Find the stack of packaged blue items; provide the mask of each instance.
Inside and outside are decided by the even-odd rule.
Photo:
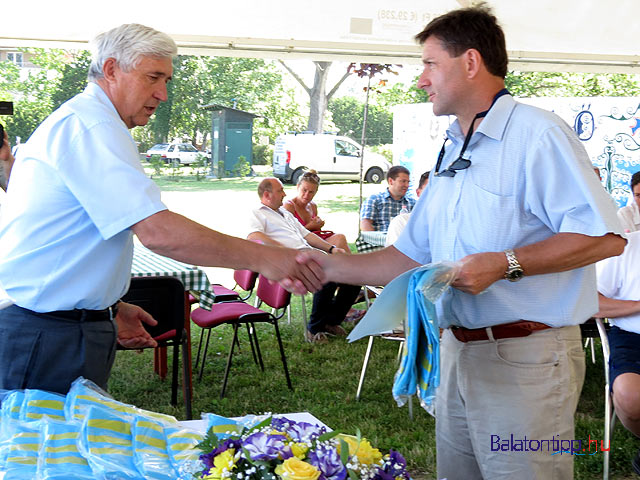
[[[147,411],[114,400],[92,382],[79,377],[66,396],[35,390],[0,392],[0,472],[4,472],[4,480],[30,479],[65,480],[113,479],[142,480],[146,479],[163,480],[192,479],[193,465],[198,463],[199,451],[196,447],[205,437],[199,432],[182,427],[174,417]]]

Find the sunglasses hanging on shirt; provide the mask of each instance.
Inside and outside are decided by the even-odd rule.
[[[445,140],[438,156],[438,157],[435,169],[435,176],[442,177],[454,177],[458,171],[466,169],[471,166],[471,160],[463,158],[474,130],[473,127],[477,119],[485,117],[498,98],[509,93],[507,89],[503,89],[497,93],[490,106],[486,111],[480,112],[475,115],[468,130],[460,153],[457,159],[449,165],[449,167],[441,172],[439,172],[440,167],[445,154],[445,146],[448,139]]]

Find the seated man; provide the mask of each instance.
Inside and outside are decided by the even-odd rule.
[[[266,178],[258,185],[258,192],[261,202],[261,206],[253,211],[250,221],[250,231],[248,239],[272,245],[280,245],[295,249],[315,248],[330,254],[345,254],[345,251],[327,242],[303,227],[293,215],[282,207],[285,194],[282,183],[274,178]],[[341,326],[361,287],[357,286],[329,282],[319,291],[314,294],[312,310],[306,336],[308,340],[314,343],[327,343],[327,334],[343,336],[347,334]]]
[[[628,242],[621,256],[607,258],[597,264],[600,309],[596,317],[611,319],[612,328],[609,332],[610,354],[610,386],[616,413],[624,426],[636,436],[640,436],[640,269],[640,232],[633,232],[628,235]],[[640,475],[640,450],[632,462],[634,470]]]
[[[402,166],[393,166],[388,171],[387,176],[388,188],[384,191],[370,196],[365,202],[362,209],[360,226],[362,231],[387,231],[391,219],[400,214],[403,209],[410,213],[417,200],[406,196],[409,186],[409,179],[410,173],[408,169]]]
[[[640,230],[640,172],[637,172],[632,175],[630,185],[633,197],[633,201],[624,207],[620,208],[617,213],[625,232],[631,232]]]
[[[408,222],[411,212],[406,213],[401,213],[392,219],[389,225],[386,240],[386,246],[392,245],[401,234]],[[416,193],[418,198],[428,183],[430,171],[426,171],[421,175]]]

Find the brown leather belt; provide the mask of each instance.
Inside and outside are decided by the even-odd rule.
[[[512,338],[525,337],[536,331],[552,328],[545,324],[533,321],[525,321],[521,321],[498,325],[492,327],[473,329],[468,329],[464,327],[453,326],[449,328],[459,342],[464,342],[490,340],[488,330],[491,331],[494,340]]]

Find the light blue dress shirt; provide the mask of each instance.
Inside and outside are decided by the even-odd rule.
[[[432,175],[413,212],[407,226],[394,247],[421,264],[445,260],[456,261],[468,255],[483,252],[498,252],[538,242],[561,232],[567,232],[595,236],[622,232],[613,201],[600,184],[585,150],[573,131],[555,114],[538,108],[518,103],[509,94],[499,98],[473,134],[465,156],[473,162],[468,169],[458,171],[454,178]],[[437,304],[440,326],[460,325],[469,328],[478,328],[522,320],[538,321],[553,326],[580,324],[598,310],[595,269],[593,265],[570,271],[523,277],[518,283],[500,279],[482,293],[474,296],[451,288]],[[440,171],[446,169],[459,155],[464,138],[457,120],[447,132],[449,140]]]
[[[140,164],[137,147],[127,128],[103,90],[96,83],[89,83],[85,91],[64,104],[42,123],[18,153],[0,220],[0,282],[19,306],[40,312],[79,308],[102,309],[116,302],[128,289],[133,251],[132,233],[129,227],[143,219],[166,208],[161,201],[159,189],[145,174]]]

